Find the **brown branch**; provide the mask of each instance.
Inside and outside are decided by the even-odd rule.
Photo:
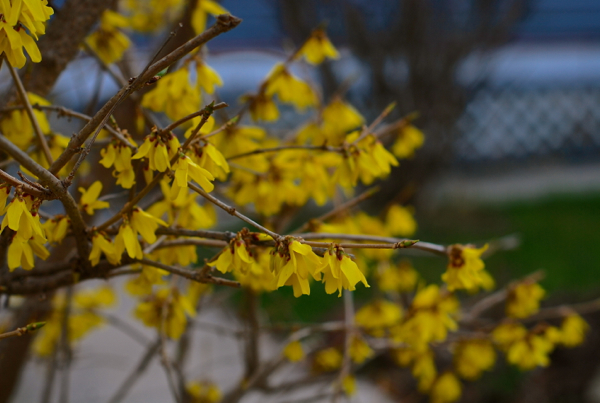
[[[220,248],[226,247],[230,243],[223,241],[218,240],[196,239],[177,239],[175,240],[165,241],[154,249],[161,249],[173,247],[193,245],[198,246],[204,246]]]
[[[157,173],[154,177],[151,182],[146,185],[138,194],[133,197],[122,207],[120,211],[101,225],[96,228],[99,230],[104,230],[114,223],[118,222],[122,216],[126,214],[147,194],[151,191],[170,170]],[[206,122],[215,109],[219,109],[227,106],[227,104],[221,103],[216,105],[212,102],[203,108],[203,118],[195,129],[195,133],[190,136],[181,148],[184,153],[195,136]],[[171,159],[170,164],[174,165],[176,161],[180,158],[178,153]]]
[[[190,270],[168,265],[145,258],[137,260],[137,261],[143,264],[159,268],[169,272],[194,281],[202,283],[208,283],[226,286],[235,288],[239,288],[242,286],[238,282],[209,275],[202,275],[201,270]]]
[[[38,188],[17,179],[0,169],[0,180],[5,182],[13,186],[17,187],[21,187],[24,192],[38,198],[46,200],[50,200],[56,198],[48,191],[44,191]]]
[[[309,229],[314,226],[318,223],[321,223],[353,207],[363,201],[369,198],[375,194],[380,191],[380,186],[375,186],[368,189],[358,196],[343,203],[326,213],[316,218],[310,220],[297,229],[291,232],[296,233],[300,233]]]
[[[64,207],[66,213],[69,217],[71,221],[71,228],[74,235],[81,263],[86,268],[90,267],[87,259],[90,251],[90,246],[87,239],[87,229],[84,221],[76,203],[61,181],[50,172],[42,167],[0,133],[0,148],[18,162],[40,179],[43,184],[47,185],[54,195],[60,200]]]
[[[386,107],[381,113],[368,127],[364,126],[362,131],[358,138],[351,143],[353,144],[357,144],[371,133],[372,133],[374,129],[386,117],[391,113],[395,106],[395,102]]]
[[[311,145],[288,145],[284,146],[281,146],[269,148],[259,149],[235,155],[227,158],[227,160],[232,160],[258,154],[276,152],[286,150],[315,150],[331,152],[341,152],[344,150],[340,147],[335,147],[324,145],[319,146]]]
[[[93,118],[88,115],[72,110],[62,106],[52,105],[45,105],[33,104],[32,108],[36,110],[47,111],[51,111],[56,112],[59,118],[64,116],[77,118],[77,119],[89,122]],[[125,144],[132,149],[134,153],[137,151],[137,147],[133,144],[117,130],[108,125],[103,128],[108,131],[111,135]],[[23,106],[12,106],[0,110],[0,113],[5,113],[14,110],[20,110],[26,108]]]
[[[380,243],[371,244],[361,243],[337,243],[335,244],[341,247],[350,249],[354,248],[363,249],[403,249],[412,247],[418,243],[418,240],[404,240],[392,244]],[[329,242],[317,242],[300,240],[301,243],[314,247],[327,248],[333,243]]]
[[[0,333],[0,340],[5,338],[14,337],[19,337],[37,330],[44,326],[47,322],[37,322],[28,325],[24,327],[18,328],[12,331],[7,332],[3,333]]]
[[[159,339],[148,347],[138,364],[130,374],[126,377],[121,385],[110,399],[108,403],[118,403],[124,399],[131,388],[146,370],[160,347],[160,339]]]
[[[229,231],[222,232],[206,230],[192,230],[180,228],[163,227],[159,227],[156,231],[156,235],[165,235],[182,236],[195,237],[215,239],[224,241],[228,241],[227,242],[236,237],[236,233]]]
[[[326,233],[306,233],[302,234],[293,234],[292,236],[300,237],[306,240],[311,239],[338,239],[358,241],[368,241],[395,244],[401,243],[409,240],[405,239],[367,235],[344,234]],[[416,249],[440,255],[447,256],[446,246],[420,241],[419,242],[411,246],[410,249]],[[387,247],[389,250],[391,247]]]
[[[50,172],[55,173],[70,161],[87,139],[97,129],[122,101],[132,93],[143,87],[154,76],[161,71],[182,58],[191,51],[219,35],[236,27],[242,20],[238,18],[230,15],[219,15],[214,25],[201,34],[193,38],[147,68],[145,72],[141,74],[129,85],[124,87],[107,102],[86,125],[82,128],[78,134],[71,139],[68,147],[50,167]]]
[[[231,215],[239,218],[243,221],[251,225],[270,236],[275,240],[279,240],[282,237],[274,232],[269,230],[238,211],[233,207],[231,207],[216,198],[208,193],[192,182],[188,182],[188,186],[195,191],[204,197],[212,203],[224,210]]]

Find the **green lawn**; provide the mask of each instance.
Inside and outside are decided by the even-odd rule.
[[[524,276],[536,270],[543,269],[547,275],[542,284],[550,291],[561,291],[574,294],[592,294],[600,287],[600,232],[600,194],[581,196],[558,196],[536,201],[515,203],[498,207],[481,207],[470,209],[445,209],[430,217],[420,217],[421,227],[417,236],[423,240],[445,243],[456,242],[480,242],[514,233],[519,234],[522,243],[518,249],[499,253],[487,259],[487,268],[501,283],[512,278]],[[444,270],[442,265],[429,259],[420,259],[429,276],[438,271]]]

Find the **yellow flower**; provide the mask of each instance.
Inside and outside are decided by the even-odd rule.
[[[298,52],[299,55],[304,56],[307,61],[312,64],[321,64],[326,58],[335,59],[339,58],[339,54],[328,38],[324,30],[319,27],[312,32],[311,36]]]
[[[402,317],[402,310],[400,306],[388,301],[380,299],[362,307],[355,315],[355,320],[356,324],[366,329],[371,333],[377,336],[382,335],[383,330],[399,323]]]
[[[187,384],[186,389],[191,398],[190,403],[217,403],[221,401],[222,397],[221,392],[217,385],[211,382],[192,382]]]
[[[545,293],[544,289],[539,284],[532,282],[522,282],[510,288],[507,300],[506,311],[507,316],[515,318],[525,318],[535,313],[539,310],[539,306],[540,300],[544,297]]]
[[[583,343],[585,338],[585,334],[589,331],[590,327],[582,317],[578,315],[573,313],[568,315],[563,321],[560,329],[561,335],[560,342],[567,347],[574,347]]]
[[[553,339],[558,338],[555,330],[550,327],[542,326],[529,331],[521,324],[510,322],[506,322],[496,327],[492,333],[493,340],[506,352],[506,357],[509,363],[516,365],[523,370],[533,369],[537,366],[547,366],[549,363],[549,355],[553,350],[555,346]]]
[[[100,309],[109,307],[115,304],[116,297],[113,291],[107,287],[101,287],[97,289],[88,289],[75,292],[73,296],[73,308],[68,321],[68,328],[69,342],[74,342],[81,339],[91,331],[100,326],[104,323],[105,319],[94,311]],[[40,356],[49,356],[55,349],[61,336],[64,319],[64,313],[66,302],[63,294],[57,294],[52,301],[52,313],[48,319],[45,326],[38,333],[33,346],[35,353]]]
[[[369,135],[357,144],[351,143],[358,138],[360,132],[354,132],[348,136],[344,145],[344,154],[342,163],[334,174],[334,181],[338,183],[343,187],[350,188],[355,186],[359,177],[364,184],[370,184],[377,178],[386,177],[391,171],[391,166],[398,166],[398,162],[383,146],[373,135]]]
[[[6,184],[0,184],[0,215],[5,213],[6,205],[6,203],[10,194],[11,188],[11,186]]]
[[[408,292],[413,290],[416,285],[418,277],[418,273],[416,271],[408,261],[400,262],[398,266],[390,265],[389,261],[385,260],[380,262],[378,266],[378,282],[380,290],[385,292],[394,291]]]
[[[166,226],[168,225],[162,220],[142,210],[140,207],[136,206],[132,211],[130,220],[132,228],[141,235],[144,240],[150,244],[156,242],[156,236],[155,232],[159,225]]]
[[[54,133],[52,133],[49,128],[45,136],[52,158],[55,160],[61,155],[68,146],[69,140],[67,137]],[[33,159],[44,168],[49,168],[49,164],[45,156],[44,152],[40,148],[31,154],[32,159]],[[67,174],[66,166],[59,172]],[[34,176],[31,172],[27,170],[22,167],[25,172]]]
[[[103,201],[99,201],[98,198],[102,190],[102,183],[99,181],[95,181],[87,190],[81,186],[78,190],[82,193],[79,202],[80,207],[89,215],[94,215],[94,210],[108,208],[110,203]]]
[[[114,265],[120,263],[121,255],[117,251],[112,241],[106,237],[104,233],[100,232],[94,232],[92,239],[92,247],[89,258],[89,259],[93,267],[99,263],[102,252],[104,254],[109,262]]]
[[[114,306],[117,300],[117,296],[111,288],[107,286],[102,286],[96,289],[90,289],[79,291],[73,296],[73,300],[76,307],[82,309],[96,309],[102,307],[107,307]]]
[[[216,2],[212,0],[198,0],[194,9],[192,13],[191,20],[192,26],[197,36],[205,30],[206,26],[206,22],[208,14],[215,16],[222,14],[228,14],[228,11],[221,6]]]
[[[550,364],[549,355],[554,349],[554,344],[543,335],[529,333],[526,338],[517,341],[510,346],[507,351],[507,359],[509,363],[516,365],[522,370],[529,370],[539,366],[546,367]]]
[[[465,339],[457,343],[454,353],[454,367],[456,371],[463,379],[470,380],[474,380],[480,377],[483,371],[491,369],[495,363],[496,355],[493,345],[489,340],[481,339]]]
[[[418,389],[423,392],[429,391],[437,376],[437,371],[434,360],[434,355],[431,349],[426,346],[425,348],[416,350],[412,348],[405,347],[396,349],[394,351],[394,357],[400,366],[412,366],[411,370],[414,377],[419,381],[418,385]]]
[[[272,96],[267,96],[263,94],[259,94],[258,96],[252,96],[242,97],[242,100],[249,100],[249,108],[251,116],[254,121],[261,121],[270,122],[275,121],[279,119],[279,112],[277,107],[273,100]]]
[[[168,134],[167,142],[155,132],[146,136],[142,145],[136,154],[131,157],[131,159],[135,159],[146,158],[149,162],[149,170],[163,172],[170,168],[171,168],[170,160],[175,156],[178,151],[180,144],[176,137],[172,134]]]
[[[459,289],[465,289],[471,291],[475,291],[480,287],[490,290],[493,286],[493,281],[487,272],[484,271],[484,264],[480,257],[487,248],[487,244],[479,249],[468,246],[456,245],[452,245],[449,251],[449,261],[446,272],[442,276],[442,280],[448,284],[448,290],[453,291]]]
[[[388,211],[385,220],[386,229],[389,234],[393,236],[409,237],[415,233],[417,228],[417,223],[413,216],[414,212],[409,208],[394,204]]]
[[[278,243],[272,253],[271,264],[271,271],[275,274],[277,288],[287,285],[293,286],[294,296],[298,297],[304,294],[310,295],[309,274],[316,280],[320,280],[320,275],[316,269],[320,264],[320,259],[312,250],[310,246],[302,244],[295,240],[288,238]]]
[[[232,180],[235,185],[229,188],[228,195],[239,205],[244,205],[254,203],[255,210],[264,215],[269,216],[278,213],[286,203],[291,206],[301,206],[306,202],[307,196],[298,185],[296,172],[300,169],[300,166],[294,164],[290,165],[278,159],[272,159],[268,171],[263,174],[250,174],[236,175],[239,171],[235,171]]]
[[[248,231],[240,231],[235,238],[230,241],[228,247],[219,255],[218,259],[207,264],[216,268],[223,273],[226,273],[233,270],[238,270],[243,274],[247,273],[255,262],[246,239],[249,235]]]
[[[358,336],[354,336],[351,341],[349,350],[349,354],[352,361],[358,364],[362,363],[366,360],[374,355],[374,352],[369,345],[363,338]]]
[[[184,0],[124,0],[118,5],[125,10],[126,14],[130,15],[129,20],[130,27],[135,30],[142,32],[155,32],[162,29],[166,26],[170,26],[175,20],[179,20],[185,4]]]
[[[270,97],[277,95],[281,103],[291,103],[300,111],[304,111],[307,107],[311,107],[316,105],[318,101],[316,94],[308,84],[290,73],[283,63],[278,63],[267,76],[265,94]]]
[[[356,391],[356,381],[355,377],[351,375],[346,375],[342,381],[342,387],[346,395],[349,396],[354,395]]]
[[[175,248],[163,248],[155,250],[151,255],[152,257],[161,262],[168,265],[178,264],[182,266],[187,266],[198,261],[197,252],[196,254],[197,247],[194,245],[182,245]],[[176,239],[187,239],[184,237],[179,237]]]
[[[495,343],[497,343],[501,348],[506,349],[512,344],[517,341],[523,339],[527,334],[527,329],[519,323],[509,322],[505,322],[496,327],[492,333],[492,337]]]
[[[343,357],[339,350],[333,347],[331,347],[320,351],[315,354],[313,362],[313,368],[315,372],[330,372],[335,370],[341,367],[343,359]]]
[[[26,49],[32,61],[37,63],[41,61],[41,54],[33,38],[38,39],[38,35],[45,34],[45,27],[44,22],[47,21],[54,12],[52,8],[48,6],[47,0],[31,0],[11,1],[5,0],[0,3],[0,13],[3,17],[0,20],[0,54],[4,53],[12,66],[19,68],[23,67],[26,61],[23,50]]]
[[[291,342],[287,344],[283,351],[283,355],[291,362],[297,362],[302,360],[305,356],[302,346],[301,342],[296,340]]]
[[[256,293],[268,291],[272,291],[276,289],[276,278],[269,268],[271,256],[269,252],[264,248],[255,248],[253,252],[256,257],[251,264],[249,269],[245,272],[239,271],[234,271],[234,275],[243,287],[247,287],[251,289]]]
[[[130,189],[135,183],[135,173],[132,164],[132,149],[119,141],[112,141],[106,148],[101,150],[101,156],[103,157],[99,162],[106,168],[114,167],[113,176],[117,178],[116,184],[121,186],[126,189]]]
[[[454,373],[450,372],[445,372],[436,379],[430,391],[431,403],[450,403],[459,399],[462,393],[462,387],[460,382]]]
[[[314,144],[320,145],[326,142],[330,145],[338,146],[342,144],[348,132],[356,129],[364,124],[365,120],[356,109],[349,104],[345,102],[340,98],[336,98],[323,109],[322,116],[323,123],[320,131],[314,140]]]
[[[143,252],[140,244],[138,240],[137,235],[132,228],[128,220],[124,219],[123,222],[119,228],[119,230],[114,242],[115,252],[118,256],[121,256],[125,250],[126,250],[129,257],[133,259],[143,259]]]
[[[458,326],[454,318],[459,306],[458,301],[451,295],[440,290],[439,286],[435,285],[430,285],[417,292],[407,315],[407,320],[394,330],[396,341],[405,342],[416,348],[424,348],[428,342],[440,342],[445,340],[449,331],[456,330]]]
[[[163,324],[163,309],[167,310],[166,318],[164,325],[164,331],[166,335],[172,339],[179,339],[184,332],[187,322],[186,315],[195,316],[195,310],[185,296],[181,295],[177,289],[162,289],[150,296],[144,301],[140,302],[135,309],[134,315],[143,322],[146,326],[161,329]]]
[[[204,142],[202,146],[199,145],[194,148],[195,152],[199,157],[197,163],[201,167],[208,171],[216,178],[222,181],[226,180],[227,175],[230,171],[230,168],[226,160],[223,155],[218,149],[208,142]]]
[[[165,283],[162,278],[162,277],[170,274],[163,270],[154,267],[143,265],[136,265],[142,267],[142,272],[137,276],[128,280],[125,285],[125,290],[132,295],[137,296],[141,296],[150,294],[154,285],[164,285]]]
[[[196,59],[196,82],[199,89],[203,89],[207,94],[213,94],[216,86],[221,87],[223,83],[221,78],[217,72],[201,60]]]
[[[12,272],[19,266],[26,270],[32,270],[34,266],[34,254],[44,260],[46,260],[50,253],[44,246],[45,240],[35,233],[30,239],[24,239],[18,236],[14,237],[8,249],[7,258],[9,270]]]
[[[97,54],[102,61],[108,65],[120,60],[123,56],[124,52],[128,49],[131,44],[130,39],[117,28],[126,28],[129,23],[127,18],[111,10],[105,10],[101,18],[100,24],[98,28],[86,38],[86,42]]]
[[[392,153],[398,158],[403,159],[412,157],[416,149],[421,147],[424,142],[424,135],[419,129],[412,125],[408,125],[399,130],[399,134],[395,142],[392,146]]]
[[[148,213],[155,217],[163,217],[166,213],[167,217],[166,221],[170,224],[174,224],[177,217],[177,225],[187,229],[209,228],[216,224],[216,214],[212,204],[207,204],[203,206],[196,201],[198,194],[181,192],[177,199],[171,200],[171,193],[168,182],[164,180],[160,182],[161,190],[164,196],[164,199],[154,204],[148,209]]]
[[[161,78],[157,83],[154,89],[145,94],[142,100],[142,106],[150,109],[156,112],[164,112],[171,120],[176,120],[200,110],[201,96],[197,86],[190,84],[189,73],[187,66],[176,71],[168,74]]]
[[[214,181],[214,177],[210,172],[193,162],[190,158],[183,154],[181,154],[174,167],[175,173],[175,178],[172,185],[171,192],[171,199],[177,199],[182,193],[187,194],[188,184],[188,180],[191,179],[198,183],[206,192],[210,192],[215,188],[211,181]]]
[[[34,141],[34,130],[26,111],[24,110],[15,110],[8,113],[0,122],[0,128],[3,134],[14,144],[22,150],[26,150]],[[41,128],[42,133],[48,134],[51,130],[46,114],[42,111],[34,109],[34,115]],[[52,104],[45,99],[32,93],[27,93],[27,97],[32,105],[36,105],[47,106]]]
[[[357,282],[362,282],[367,288],[369,286],[365,277],[356,264],[344,251],[344,249],[336,245],[331,247],[324,255],[322,263],[317,269],[317,273],[323,273],[323,282],[325,286],[326,293],[331,294],[338,290],[338,296],[341,297],[343,288],[354,292]]]
[[[395,157],[385,149],[381,143],[373,135],[369,135],[354,146],[350,146],[350,157],[355,159],[355,167],[356,171],[355,176],[359,176],[362,182],[367,185],[373,182],[377,178],[387,177],[391,171],[391,166],[398,166],[399,164]],[[354,132],[347,137],[346,142],[350,143],[356,139],[360,132]]]
[[[0,229],[0,234],[7,226],[12,230],[16,232],[16,237],[27,242],[35,234],[45,241],[46,239],[42,228],[37,210],[32,210],[32,202],[30,202],[31,198],[17,193],[13,199],[6,208],[4,217]]]

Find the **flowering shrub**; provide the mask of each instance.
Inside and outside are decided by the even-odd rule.
[[[132,317],[159,334],[163,361],[176,401],[184,394],[193,402],[235,401],[270,378],[285,357],[290,366],[309,361],[313,377],[330,381],[333,395],[352,394],[357,387],[353,375],[363,364],[382,355],[390,355],[399,366],[410,368],[420,391],[429,394],[433,403],[452,402],[460,397],[463,382],[474,381],[493,367],[501,352],[508,362],[524,370],[549,365],[549,354],[558,346],[574,347],[582,342],[588,326],[573,308],[539,310],[544,293],[535,274],[491,293],[496,284],[483,263],[488,245],[437,245],[410,239],[418,228],[411,207],[393,204],[377,217],[354,208],[374,190],[355,196],[356,188],[389,176],[400,160],[414,156],[425,137],[413,123],[414,114],[386,124],[393,104],[370,123],[339,94],[326,101],[315,86],[292,73],[292,65],[307,62],[313,66],[340,56],[322,28],[316,28],[304,43],[268,73],[255,93],[242,96],[242,106],[234,118],[222,121],[212,115],[228,105],[214,101],[215,88],[226,84],[198,50],[211,39],[235,27],[241,22],[212,0],[197,0],[189,18],[197,36],[157,61],[152,60],[91,118],[61,107],[33,93],[27,93],[14,69],[26,66],[25,49],[32,63],[41,61],[36,43],[53,11],[46,0],[6,0],[1,2],[0,52],[17,88],[17,95],[0,116],[0,148],[7,157],[1,172],[0,194],[3,270],[8,273],[0,277],[0,293],[8,295],[52,294],[52,310],[35,341],[34,352],[43,357],[52,356],[66,330],[68,348],[106,321],[101,309],[116,303],[115,291],[106,285],[94,290],[78,285],[92,279],[128,276],[123,290],[139,300]],[[164,345],[182,337],[201,310],[200,300],[214,287],[243,288],[250,299],[289,286],[297,298],[309,298],[314,287],[322,287],[331,298],[344,297],[344,321],[295,328],[274,363],[251,366],[236,390],[220,392],[218,379],[198,379],[179,389],[172,366]],[[183,1],[125,0],[118,11],[105,10],[95,30],[84,40],[84,48],[106,68],[121,59],[132,43],[127,36],[134,32],[156,32],[179,18],[184,8]],[[397,259],[407,249],[437,255],[444,270],[436,284],[426,284],[409,261]],[[279,105],[292,105],[299,114],[314,111],[298,129],[284,136],[273,136],[259,123],[279,120]],[[138,133],[128,133],[111,114],[126,97],[136,100]],[[53,131],[47,116],[54,112],[88,121],[71,139]],[[318,206],[334,205],[328,214],[307,220],[296,212],[313,201]],[[373,287],[375,298],[355,311],[352,290]],[[221,210],[247,225],[237,233],[223,231]],[[489,307],[506,303],[506,317],[483,320]],[[344,343],[325,342],[317,336],[330,331],[344,334]],[[152,112],[166,115],[172,123],[162,127]],[[477,302],[465,305],[464,296],[482,293]],[[306,221],[298,230],[287,227],[294,218]],[[208,15],[218,16],[214,25],[206,30]],[[49,207],[51,199],[60,201],[60,212]],[[213,255],[203,263],[197,251]],[[557,327],[543,319],[564,319]],[[98,163],[112,175],[99,175]],[[150,90],[139,96],[133,94],[146,86]],[[326,373],[337,373],[333,378],[318,378]]]

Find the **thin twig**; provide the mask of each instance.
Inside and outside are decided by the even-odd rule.
[[[166,337],[166,327],[169,313],[171,309],[169,306],[172,302],[172,291],[162,304],[161,313],[160,329],[159,330],[160,344],[159,351],[162,365],[165,370],[168,384],[174,399],[176,403],[180,403],[181,399],[178,393],[178,389],[175,382],[172,366],[166,350],[166,345],[167,341]]]
[[[227,157],[227,160],[232,160],[250,156],[253,155],[266,153],[277,152],[287,150],[315,150],[331,152],[343,152],[343,147],[335,147],[324,145],[319,146],[311,145],[287,145],[285,146],[281,146],[269,148],[257,149],[252,151],[246,152],[229,157]]]
[[[60,398],[60,402],[64,403],[68,403],[69,397],[70,367],[72,359],[72,354],[70,346],[70,336],[69,334],[70,330],[69,321],[71,313],[73,294],[73,286],[69,286],[67,289],[65,299],[66,300],[63,312],[61,336],[60,345],[62,354],[61,371]]]
[[[375,186],[368,189],[359,195],[337,206],[328,212],[316,218],[310,220],[297,229],[291,232],[294,233],[300,233],[307,230],[311,227],[318,223],[322,223],[335,216],[346,211],[351,208],[363,201],[369,198],[375,194],[380,191],[380,186]]]
[[[87,228],[76,202],[63,183],[50,172],[37,163],[0,133],[0,148],[32,173],[39,178],[42,183],[48,186],[50,190],[62,203],[68,216],[71,221],[71,228],[75,237],[78,253],[81,259],[81,263],[86,269],[90,266],[88,259],[90,248],[87,237]]]
[[[96,228],[99,230],[106,230],[111,225],[119,221],[123,215],[128,214],[143,197],[151,191],[170,170],[162,172],[158,172],[150,182],[137,194],[122,207],[121,210],[101,225]],[[203,118],[196,128],[195,132],[197,133],[207,121],[209,116],[213,113],[215,109],[219,109],[228,106],[224,103],[214,105],[214,102],[202,108],[203,114],[204,112]],[[183,152],[185,152],[193,139],[194,135],[191,135],[181,148]],[[174,165],[179,158],[180,158],[178,152],[170,161],[170,165]]]
[[[179,60],[193,50],[219,35],[236,27],[241,21],[239,18],[228,15],[221,15],[216,18],[216,23],[205,31],[179,47],[147,68],[144,73],[139,75],[134,82],[123,88],[108,101],[84,127],[71,140],[68,147],[50,167],[50,172],[56,173],[67,164],[89,137],[100,127],[107,117],[111,115],[115,108],[119,104],[132,93],[145,86],[148,81],[158,73]]]
[[[143,264],[159,268],[169,272],[194,281],[202,283],[209,283],[227,286],[235,288],[240,288],[240,283],[234,281],[216,277],[202,275],[201,270],[195,270],[195,271],[167,265],[162,263],[145,258],[137,260]]]
[[[43,151],[43,153],[49,165],[53,163],[52,155],[44,134],[34,113],[28,98],[27,93],[19,76],[9,61],[7,57],[4,56],[4,60],[13,79],[20,97],[25,107],[26,112]]]
[[[44,191],[27,183],[21,181],[15,178],[4,171],[0,169],[0,180],[5,182],[13,186],[18,187],[20,186],[24,192],[41,199],[49,200],[56,198],[48,191]]]
[[[368,135],[373,132],[374,128],[389,115],[395,107],[396,103],[394,102],[386,107],[382,112],[368,127],[364,126],[362,131],[358,138],[351,143],[353,144],[357,144]]]
[[[229,206],[208,193],[192,182],[188,182],[188,186],[202,196],[231,215],[239,218],[243,221],[251,225],[270,236],[275,240],[278,240],[282,237],[274,232],[269,230],[263,226],[257,223],[253,220],[241,213],[234,208]]]
[[[0,340],[5,338],[22,336],[26,334],[34,331],[39,329],[44,326],[46,322],[36,322],[20,328],[15,329],[15,330],[3,333],[0,334]]]
[[[118,403],[122,401],[130,390],[145,371],[158,350],[160,346],[160,339],[149,346],[138,364],[130,374],[126,377],[121,385],[110,399],[108,403]]]
[[[345,326],[344,349],[343,359],[338,378],[334,386],[334,393],[332,397],[332,402],[337,402],[343,391],[343,385],[345,378],[349,376],[351,372],[351,361],[350,352],[352,340],[355,334],[354,321],[354,308],[353,293],[345,290],[344,295],[344,322]]]
[[[330,233],[304,233],[302,234],[292,234],[292,236],[300,237],[306,240],[309,239],[333,239],[361,241],[367,241],[395,244],[399,242],[403,242],[408,240],[398,238],[367,235],[346,234]],[[440,255],[447,256],[446,246],[420,241],[409,248],[413,249],[417,249]]]

